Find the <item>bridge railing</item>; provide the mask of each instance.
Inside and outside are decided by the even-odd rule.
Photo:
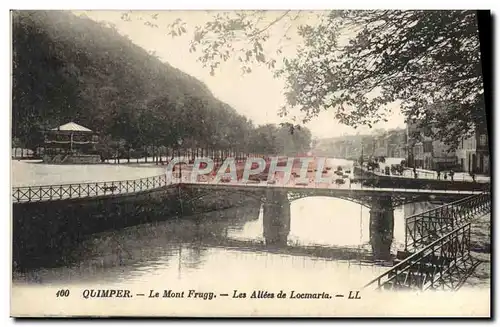
[[[405,225],[405,251],[412,249],[418,249],[432,242],[451,230],[465,222],[477,213],[488,209],[491,204],[491,194],[486,192],[478,194],[413,215],[406,218]]]
[[[447,284],[447,277],[454,271],[456,266],[462,264],[470,258],[470,229],[471,223],[466,224],[457,228],[424,247],[420,250],[399,263],[364,286],[364,288],[368,288],[373,287],[378,290],[413,289],[417,289],[421,290],[443,288],[448,285],[452,289],[458,285]]]
[[[51,200],[56,200],[91,197],[107,195],[134,193],[154,189],[168,185],[165,174],[156,176],[132,180],[115,181],[111,181],[92,183],[78,183],[55,185],[38,186],[20,187],[16,187],[12,189],[13,202],[35,202]]]
[[[14,187],[12,191],[13,202],[33,202],[74,198],[81,198],[95,196],[130,193],[152,189],[160,186],[180,183],[177,178],[167,182],[165,174],[157,176],[132,180],[84,183],[76,183],[56,185],[51,185],[20,187]],[[277,183],[260,182],[256,184],[243,182],[222,182],[200,181],[192,183],[186,176],[182,176],[185,181],[190,184],[218,186],[222,187],[231,186],[276,187],[290,187],[300,189],[309,189],[313,190],[324,189],[343,189],[350,192],[359,190],[368,191],[375,190],[377,191],[429,193],[431,190],[397,188],[365,187],[361,185],[344,187],[332,184],[324,185],[312,183],[307,185],[288,183],[283,184]],[[460,194],[469,194],[480,191],[443,190],[438,190],[437,192],[453,195]]]
[[[484,188],[472,190],[455,189],[451,188],[447,189],[429,189],[409,188],[403,186],[399,187],[367,186],[360,183],[352,183],[336,184],[334,179],[330,182],[316,182],[311,179],[308,183],[298,182],[292,177],[285,182],[279,178],[269,180],[253,180],[243,181],[239,179],[235,180],[231,179],[214,181],[214,177],[210,177],[203,180],[198,179],[196,182],[187,181],[191,184],[222,186],[248,186],[250,185],[256,187],[291,187],[301,189],[332,189],[361,190],[379,190],[396,192],[403,191],[415,193],[428,193],[434,191],[441,193],[458,194],[462,194],[469,195],[482,193],[489,188]]]

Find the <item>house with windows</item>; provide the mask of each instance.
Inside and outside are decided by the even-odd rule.
[[[419,128],[416,123],[409,123],[407,126],[407,161],[409,166],[419,168],[431,170],[438,170],[456,169],[457,163],[457,155],[455,151],[451,150],[451,147],[447,145],[443,142],[432,137],[432,130],[424,128]]]
[[[394,129],[387,132],[386,140],[387,152],[387,157],[396,158],[406,158],[406,131],[403,129]]]
[[[490,159],[488,139],[486,132],[479,132],[479,130],[471,137],[462,139],[457,150],[458,162],[462,171],[467,172],[473,172],[477,174],[481,174],[490,175]]]

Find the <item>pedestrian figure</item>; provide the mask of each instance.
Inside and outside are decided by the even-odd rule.
[[[440,180],[440,177],[441,173],[439,169],[437,171],[437,179]]]
[[[452,170],[451,169],[449,173],[451,180],[452,181],[453,181],[454,171]]]
[[[473,182],[475,182],[475,173],[472,171],[469,173],[472,178]]]
[[[444,180],[447,180],[447,173],[444,173]]]

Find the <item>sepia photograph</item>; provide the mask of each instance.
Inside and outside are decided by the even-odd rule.
[[[465,10],[141,10],[10,10],[10,127],[11,317],[491,317],[491,154],[491,82],[485,73],[491,69],[491,11]]]

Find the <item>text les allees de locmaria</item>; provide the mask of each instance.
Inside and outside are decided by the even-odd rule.
[[[333,299],[337,298],[354,299],[361,299],[359,291],[350,291],[346,294],[342,293],[320,292],[303,292],[294,290],[287,292],[281,290],[278,292],[273,292],[265,290],[254,290],[249,292],[245,292],[237,290],[233,290],[232,292],[215,294],[215,292],[202,292],[194,290],[179,291],[169,290],[164,290],[160,291],[156,290],[150,290],[147,298],[167,298],[171,299],[184,298],[208,300],[213,300],[218,296],[222,298],[241,299]]]
[[[232,294],[232,298],[239,299],[302,299],[306,300],[313,299],[327,299],[327,300],[336,298],[357,299],[361,299],[359,291],[351,291],[346,295],[343,293],[319,292],[305,292],[293,290],[285,293],[282,289],[278,292],[273,292],[262,290],[255,290],[251,292],[242,292],[235,289]]]

